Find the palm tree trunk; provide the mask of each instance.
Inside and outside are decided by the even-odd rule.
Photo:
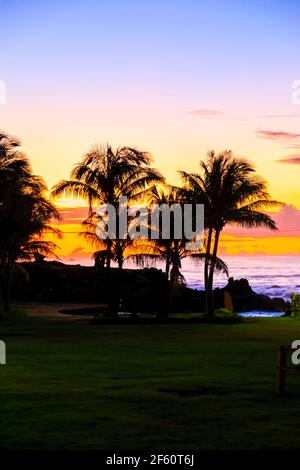
[[[157,316],[161,318],[169,317],[168,316],[170,312],[171,302],[172,292],[171,279],[169,279],[170,274],[171,262],[169,249],[167,247],[166,254],[166,266],[165,270],[166,278],[166,286],[165,291],[162,302],[160,308],[161,309],[158,314]]]
[[[167,279],[169,279],[170,267],[170,257],[168,253],[167,252],[166,261],[166,267],[165,272]]]
[[[10,303],[10,295],[12,279],[14,267],[14,260],[10,259],[8,262],[6,279],[5,288],[3,294],[3,301],[4,311],[7,312],[9,311]]]
[[[174,277],[171,272],[171,274],[170,279],[166,278],[166,287],[161,307],[161,311],[156,315],[160,318],[166,318],[169,316],[171,309],[174,290],[174,286],[175,282]]]
[[[121,271],[123,269],[124,259],[123,254],[118,254],[118,267]]]
[[[171,273],[171,276],[168,287],[167,298],[166,306],[165,311],[165,317],[168,317],[171,311],[173,296],[174,292],[175,280],[173,275]]]
[[[180,256],[178,252],[176,254],[176,252],[172,254],[172,259],[170,259],[170,279],[168,283],[167,281],[167,286],[165,303],[165,307],[163,311],[163,315],[164,317],[168,317],[171,311],[172,303],[175,289],[176,285],[176,282],[180,275],[181,263]]]
[[[112,244],[110,239],[108,239],[107,242],[107,247],[106,262],[106,266],[108,271],[110,270],[111,266],[111,250]]]
[[[109,315],[115,318],[118,316],[118,309],[116,305],[116,297],[114,289],[111,268],[111,251],[112,243],[110,239],[107,239],[107,243],[106,264],[106,285],[108,301],[108,307]]]
[[[114,318],[118,318],[118,312],[119,312],[122,305],[122,296],[121,291],[122,293],[123,275],[123,269],[124,257],[122,251],[121,249],[118,253],[118,271],[116,274],[117,278],[116,281],[117,281],[114,287],[113,297],[115,298],[113,300],[114,306],[112,314]]]
[[[208,301],[206,315],[212,317],[214,314],[213,288],[213,283],[214,273],[216,261],[217,256],[220,231],[218,228],[215,232],[214,245],[210,266],[208,280],[207,293]]]
[[[207,256],[205,259],[204,273],[205,287],[205,308],[206,314],[208,314],[209,306],[208,286],[209,270],[209,257]],[[210,254],[212,237],[212,231],[213,231],[212,227],[209,227],[206,251],[206,255],[211,255]]]

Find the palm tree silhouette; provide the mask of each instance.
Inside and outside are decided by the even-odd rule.
[[[148,245],[153,247],[146,256],[158,257],[164,259],[165,263],[165,270],[166,276],[169,281],[166,288],[165,303],[161,312],[161,316],[168,316],[170,312],[174,292],[177,286],[185,283],[185,279],[181,272],[182,266],[182,260],[185,258],[190,258],[194,264],[203,263],[206,259],[212,256],[208,253],[203,252],[203,245],[200,243],[199,247],[192,248],[188,245],[194,240],[190,240],[185,237],[183,227],[182,228],[182,237],[178,239],[175,235],[175,219],[171,217],[170,232],[170,237],[166,238],[163,234],[161,224],[158,228],[151,227],[159,231],[159,237],[155,240],[150,241]],[[160,206],[165,204],[169,207],[180,205],[181,209],[185,203],[194,203],[190,198],[190,193],[183,188],[167,185],[159,189],[156,187],[151,188],[147,193],[150,204],[156,204]],[[220,258],[215,257],[215,270],[228,273],[228,269],[226,265]]]
[[[53,254],[55,243],[40,239],[44,234],[50,232],[60,235],[59,231],[52,228],[49,222],[54,218],[59,219],[60,215],[56,208],[44,195],[47,188],[44,182],[40,177],[33,174],[28,158],[19,150],[20,140],[1,132],[0,137],[0,221],[1,225],[0,242],[0,275],[1,307],[8,311],[10,287],[15,261],[20,258],[29,259],[38,253],[45,255]]]
[[[148,240],[136,239],[130,238],[129,233],[127,233],[126,239],[121,239],[117,238],[110,241],[110,259],[117,263],[119,270],[123,269],[124,260],[129,259],[134,261],[138,264],[140,263],[142,254],[149,249]],[[92,215],[82,222],[84,229],[80,234],[88,243],[96,249],[92,257],[97,265],[104,267],[107,256],[107,239],[99,238],[97,229],[98,220],[93,213]],[[130,217],[128,217],[128,227],[130,230]]]
[[[109,302],[109,312],[116,317],[119,301],[115,285],[113,290],[110,270],[111,262],[114,258],[118,261],[119,267],[122,268],[125,248],[129,242],[127,236],[125,240],[120,240],[118,228],[119,212],[119,198],[126,196],[128,204],[141,199],[146,189],[164,180],[160,173],[154,168],[150,167],[152,160],[149,154],[132,147],[120,147],[115,150],[108,144],[104,146],[93,146],[89,152],[84,156],[81,163],[76,164],[70,175],[71,180],[62,180],[52,188],[52,196],[57,197],[63,194],[80,197],[88,201],[89,215],[85,222],[87,230],[85,236],[95,243],[95,219],[98,214],[99,205],[105,205],[109,204],[115,208],[117,221],[117,232],[114,239],[107,237],[96,242],[100,251],[104,252],[106,257],[107,279],[107,287]],[[98,261],[100,256],[98,252]]]
[[[188,173],[183,171],[179,172],[183,181],[188,198],[194,203],[203,203],[205,207],[205,224],[207,228],[206,254],[211,256],[206,256],[204,272],[206,299],[206,314],[210,316],[214,315],[213,298],[213,281],[220,235],[224,227],[228,224],[238,225],[246,228],[263,227],[272,230],[277,230],[274,220],[262,211],[282,205],[282,203],[272,200],[268,191],[266,181],[256,174],[253,165],[244,159],[234,157],[231,151],[224,151],[218,154],[210,150],[205,161],[200,161],[200,173]]]
[[[62,180],[53,187],[52,192],[52,197],[58,197],[64,194],[75,197],[80,197],[86,200],[89,206],[89,219],[96,215],[95,207],[104,204],[110,204],[117,209],[120,196],[126,196],[129,203],[141,198],[145,189],[155,183],[163,182],[163,177],[156,169],[149,166],[151,162],[151,158],[149,154],[131,147],[119,147],[114,151],[108,143],[105,147],[99,146],[94,146],[84,157],[82,162],[75,165],[71,173],[70,180]],[[106,258],[106,267],[110,268],[112,257],[112,249],[113,241],[108,238],[101,241],[105,244]]]

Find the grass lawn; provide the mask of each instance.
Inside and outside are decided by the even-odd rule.
[[[0,324],[0,338],[7,342],[7,366],[1,366],[0,447],[4,449],[202,449],[247,449],[300,448],[300,374],[291,374],[288,378],[288,393],[286,397],[277,396],[275,388],[275,365],[278,346],[300,338],[300,320],[291,318],[253,319],[234,325],[215,325],[197,324],[189,325],[99,326],[83,325],[77,322],[52,321],[35,318],[24,318]]]

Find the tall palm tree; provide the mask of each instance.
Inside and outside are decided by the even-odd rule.
[[[204,203],[205,209],[205,224],[207,228],[207,234],[206,255],[205,269],[206,314],[212,316],[214,312],[213,301],[213,281],[220,236],[223,229],[227,224],[238,225],[246,228],[263,227],[272,230],[278,230],[272,217],[261,211],[271,208],[277,207],[282,204],[271,199],[266,181],[257,175],[252,164],[245,159],[234,157],[231,151],[224,151],[218,154],[210,150],[205,161],[200,161],[200,173],[194,173],[180,172],[187,194],[191,201]]]
[[[178,239],[175,236],[175,226],[174,228],[175,219],[171,219],[170,238],[165,238],[161,230],[161,226],[158,228],[159,232],[159,236],[156,240],[152,240],[152,249],[149,253],[152,257],[156,256],[165,260],[165,271],[168,282],[165,299],[165,304],[161,313],[162,316],[169,316],[173,296],[176,286],[184,283],[185,279],[181,272],[182,266],[182,260],[189,257],[195,264],[202,263],[211,257],[210,253],[203,252],[203,246],[201,245],[192,249],[188,244],[192,241],[186,239],[182,229],[182,237]],[[172,206],[178,203],[182,208],[185,203],[190,202],[190,195],[185,189],[165,184],[164,188],[157,189],[157,187],[153,187],[147,192],[148,200],[151,204],[164,205]],[[226,264],[220,258],[215,257],[215,269],[228,275],[228,270]]]
[[[126,196],[128,199],[128,203],[141,198],[145,189],[153,184],[163,181],[163,177],[156,169],[149,166],[151,162],[151,158],[149,154],[131,147],[119,147],[114,151],[108,143],[105,147],[99,146],[94,146],[83,158],[81,163],[76,164],[70,175],[70,180],[62,180],[53,187],[52,192],[52,197],[58,197],[64,194],[74,197],[80,197],[86,200],[89,206],[89,217],[96,215],[95,208],[103,204],[112,204],[117,210],[120,196]],[[108,238],[102,241],[106,246],[106,262],[107,268],[110,268],[112,256],[112,241]]]
[[[0,312],[2,316],[4,308],[3,304],[5,287],[7,283],[7,278],[6,273],[8,264],[8,246],[10,241],[10,237],[14,229],[12,221],[12,217],[14,217],[17,207],[14,207],[13,200],[13,196],[19,193],[23,181],[31,177],[31,170],[29,162],[25,155],[19,150],[20,142],[16,137],[11,136],[0,130],[0,223],[1,227],[0,238]]]
[[[0,273],[1,307],[8,311],[9,305],[9,294],[12,275],[15,262],[19,257],[28,258],[34,252],[39,252],[49,255],[56,246],[52,243],[39,238],[46,232],[53,232],[58,235],[59,231],[52,229],[49,223],[53,218],[59,219],[59,214],[56,208],[44,195],[47,187],[41,178],[33,174],[29,161],[25,155],[19,149],[19,140],[1,132],[0,137],[0,221],[1,225],[0,242]]]
[[[98,215],[97,208],[101,205],[111,204],[116,209],[117,226],[116,241],[107,237],[101,240],[101,250],[106,253],[107,285],[110,312],[113,316],[117,315],[116,291],[112,293],[112,283],[110,271],[111,261],[116,255],[120,266],[122,266],[124,250],[127,241],[120,240],[118,229],[119,223],[119,198],[126,196],[128,204],[142,198],[144,191],[152,185],[163,181],[161,174],[154,168],[150,166],[152,160],[149,154],[132,147],[120,147],[115,150],[108,144],[104,146],[94,146],[83,158],[81,163],[76,164],[70,175],[70,180],[62,180],[52,188],[52,196],[57,197],[63,194],[80,197],[88,201],[89,211],[88,223],[94,223],[93,219]],[[89,235],[94,239],[94,229]]]
[[[125,259],[129,259],[139,261],[139,256],[142,255],[144,248],[147,252],[148,247],[147,242],[144,240],[130,238],[128,232],[125,239],[120,239],[118,238],[111,240],[110,246],[110,259],[118,264],[118,268],[122,270]],[[80,235],[97,250],[93,253],[93,260],[104,267],[107,260],[107,240],[99,238],[98,233],[98,225],[97,227],[98,219],[93,215],[82,222],[84,229],[80,234]],[[130,227],[130,219],[129,223],[128,227]]]

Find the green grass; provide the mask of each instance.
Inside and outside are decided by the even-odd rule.
[[[275,387],[275,365],[278,346],[300,338],[300,321],[296,318],[286,318],[251,320],[236,325],[172,325],[94,326],[27,318],[0,324],[0,338],[7,342],[7,366],[0,366],[0,430],[0,448],[6,449],[243,449],[300,448],[300,374],[291,374],[288,378],[288,393],[286,397],[278,397]]]

